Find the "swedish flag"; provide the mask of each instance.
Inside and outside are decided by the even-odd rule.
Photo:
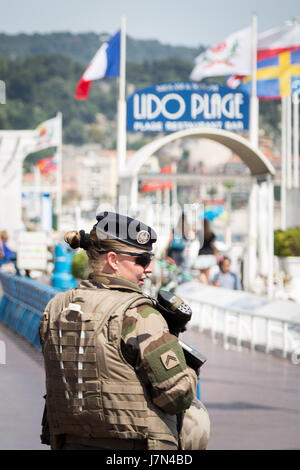
[[[279,99],[282,97],[291,95],[294,89],[299,88],[298,86],[300,78],[300,49],[288,52],[285,52],[273,57],[265,59],[257,63],[257,96],[262,99]],[[251,94],[251,76],[243,78],[243,82],[241,89]]]

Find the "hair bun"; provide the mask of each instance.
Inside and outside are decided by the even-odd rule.
[[[72,249],[82,248],[86,251],[90,246],[91,242],[90,241],[90,235],[86,234],[84,230],[76,231],[73,230],[66,233],[64,237],[65,242],[69,244]]]
[[[67,244],[73,249],[79,248],[80,244],[80,235],[78,231],[73,231],[75,230],[67,232],[64,236],[64,239]]]
[[[79,245],[81,249],[87,250],[89,248],[90,244],[90,235],[85,233],[84,229],[79,231],[80,237],[80,243]]]

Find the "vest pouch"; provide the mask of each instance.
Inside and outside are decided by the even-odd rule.
[[[68,307],[64,308],[56,318],[50,321],[50,334],[44,352],[47,374],[47,403],[51,421],[50,425],[55,434],[70,434],[91,437],[91,427],[99,427],[103,421],[103,414],[100,396],[100,386],[98,375],[96,359],[95,332],[106,320],[108,315],[100,311],[92,313],[86,313],[81,310],[81,305],[70,302]]]
[[[160,440],[153,439],[149,438],[147,441],[147,446],[148,450],[163,450],[176,451],[178,450],[178,446],[175,442]]]
[[[147,408],[144,396],[144,390],[141,384],[137,381],[122,383],[118,381],[102,381],[102,403],[105,422],[108,428],[119,436],[125,438],[138,438],[145,439],[148,433],[147,414]],[[126,427],[126,431],[120,433],[121,427]]]
[[[148,411],[148,425],[149,427],[148,440],[149,438],[148,445],[152,446],[155,445],[161,445],[159,444],[155,444],[156,442],[165,443],[164,446],[166,447],[155,447],[155,449],[178,449],[178,443],[177,419],[176,415],[169,415],[155,405],[154,404],[149,396],[147,397]]]

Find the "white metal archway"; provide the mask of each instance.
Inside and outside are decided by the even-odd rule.
[[[21,229],[21,222],[22,218],[21,211],[22,185],[22,169],[23,161],[26,155],[26,149],[32,145],[35,141],[35,130],[0,130],[0,198],[1,202],[0,209],[0,229],[6,229],[10,236],[12,236]]]
[[[265,270],[268,281],[268,296],[272,298],[273,290],[273,259],[274,255],[273,238],[274,218],[273,209],[273,178],[275,174],[275,169],[261,151],[252,145],[245,139],[236,134],[224,130],[200,128],[193,128],[173,133],[155,140],[139,149],[127,163],[119,179],[119,197],[128,197],[128,204],[131,208],[137,205],[138,191],[138,172],[147,159],[162,147],[173,141],[188,137],[206,138],[224,145],[241,158],[250,170],[252,178],[252,187],[249,202],[249,228],[247,257],[246,261],[247,265],[245,284],[250,290],[257,275],[257,266],[262,264],[266,266]]]

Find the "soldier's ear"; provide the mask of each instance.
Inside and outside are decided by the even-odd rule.
[[[112,251],[106,254],[106,257],[107,263],[109,266],[113,271],[117,271],[118,269],[118,258],[116,253]]]

